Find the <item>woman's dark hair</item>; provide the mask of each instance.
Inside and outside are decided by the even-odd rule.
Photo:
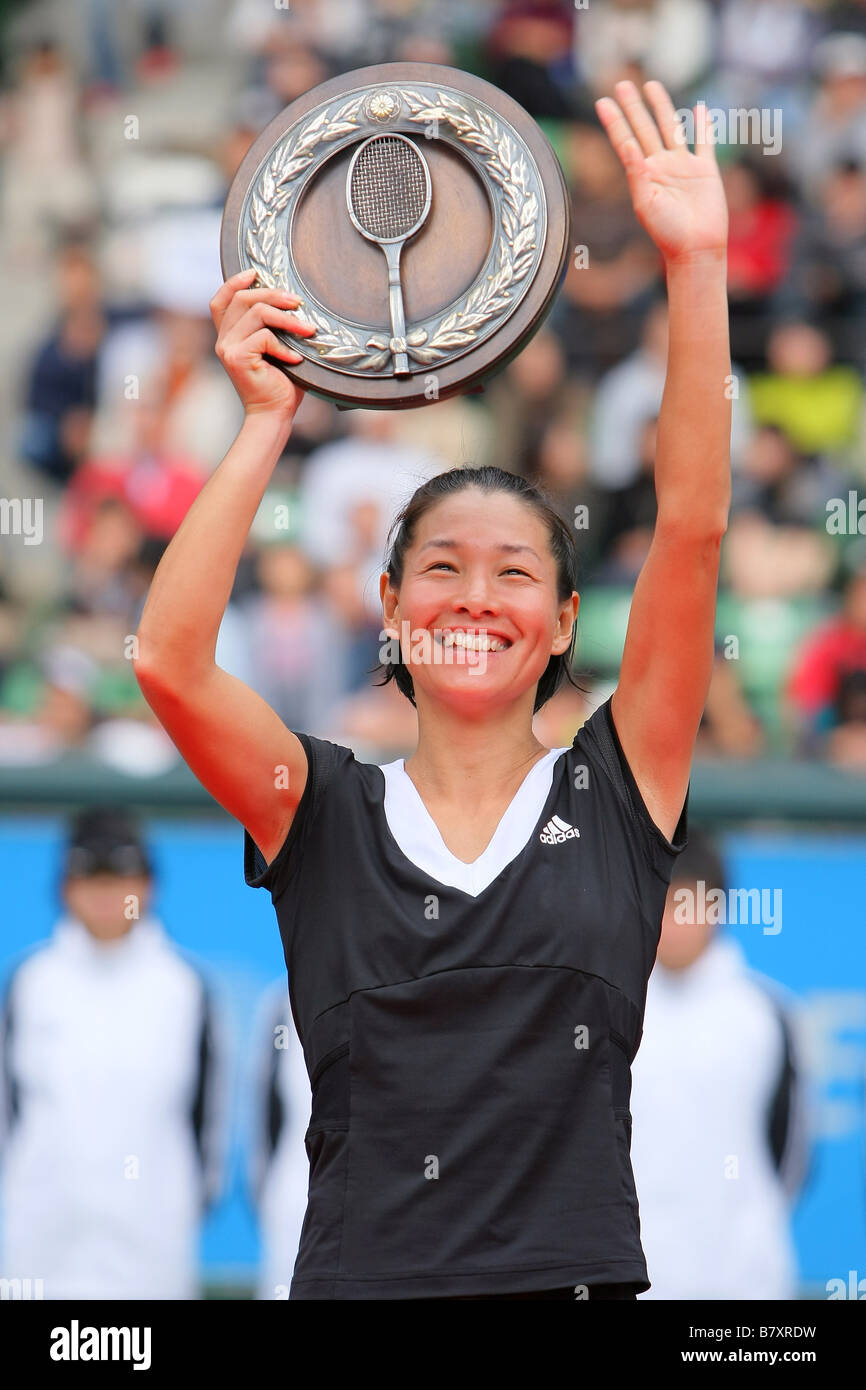
[[[392,586],[398,589],[403,577],[405,555],[413,541],[419,521],[438,501],[469,488],[476,488],[484,492],[502,492],[518,498],[534,509],[548,529],[551,552],[556,563],[558,600],[564,603],[576,588],[576,549],[570,529],[539,487],[514,474],[495,466],[459,467],[438,474],[420,486],[394,520],[388,536],[389,551],[385,566]],[[542,708],[565,679],[579,689],[571,674],[576,633],[576,623],[569,648],[559,655],[552,655],[538,683],[533,713]],[[381,686],[393,679],[402,693],[415,705],[413,680],[402,657],[396,662],[388,661],[378,663],[386,671]]]

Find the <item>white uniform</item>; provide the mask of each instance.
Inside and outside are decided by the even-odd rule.
[[[640,1208],[641,1232],[652,1288],[640,1297],[662,1299],[789,1299],[796,1296],[797,1262],[790,1230],[791,1204],[803,1181],[807,1159],[805,1090],[789,1005],[778,986],[749,970],[740,945],[731,938],[716,937],[690,968],[672,972],[657,964],[649,980],[643,1038],[633,1066],[632,1110],[633,1120],[632,1160]]]
[[[311,1089],[303,1051],[291,1015],[285,979],[268,991],[261,1004],[255,1032],[257,1053],[255,1060],[253,1138],[250,1147],[250,1179],[261,1231],[262,1251],[257,1295],[262,1299],[287,1298],[299,1246],[308,1197],[309,1163],[305,1140],[311,1112]]]
[[[214,1011],[203,979],[154,918],[143,918],[119,941],[101,944],[76,920],[67,916],[58,923],[50,940],[33,951],[14,970],[7,989],[3,1015],[4,1141],[0,1151],[2,1202],[0,1275],[12,1279],[42,1279],[45,1299],[186,1299],[198,1297],[197,1244],[201,1215],[220,1187],[224,1157],[224,1048],[216,1048]]]

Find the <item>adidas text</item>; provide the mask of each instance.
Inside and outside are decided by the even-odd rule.
[[[541,842],[547,844],[558,844],[570,839],[579,838],[579,830],[557,816],[553,816],[549,821],[540,835]]]

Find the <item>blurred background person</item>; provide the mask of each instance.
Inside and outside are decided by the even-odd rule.
[[[71,826],[59,883],[64,910],[51,937],[17,965],[7,983],[3,1011],[2,1276],[41,1279],[46,1299],[191,1299],[198,1296],[198,1239],[202,1219],[221,1191],[224,1156],[226,1048],[209,988],[197,967],[172,942],[151,908],[153,872],[148,853],[132,819],[122,809],[103,807],[81,813]]]
[[[575,40],[580,72],[596,94],[608,91],[612,83],[625,77],[643,81],[652,74],[667,87],[675,104],[706,71],[712,59],[715,30],[713,7],[707,0],[613,0],[603,6],[588,6],[578,11]]]
[[[287,1300],[307,1205],[309,1170],[308,1148],[316,1145],[315,1133],[310,1133],[311,1087],[303,1052],[292,1019],[285,978],[269,988],[259,1002],[254,1032],[255,1046],[252,1088],[252,1128],[249,1146],[249,1183],[259,1226],[262,1250],[257,1290],[260,1300]]]
[[[51,251],[53,236],[88,222],[98,213],[97,184],[82,145],[80,85],[72,63],[54,38],[44,33],[20,53],[16,77],[0,101],[0,147],[3,153],[3,179],[0,185],[0,234],[5,254],[19,269],[37,265]]]
[[[742,948],[717,922],[729,919],[708,896],[719,892],[727,903],[729,880],[709,838],[694,828],[675,866],[665,910],[656,964],[649,981],[643,1037],[634,1063],[631,1105],[633,1128],[632,1156],[651,1290],[640,1297],[655,1299],[791,1299],[797,1295],[797,1266],[790,1223],[793,1206],[803,1189],[809,1157],[808,1101],[793,1006],[776,984],[749,971]]]
[[[850,751],[851,766],[864,767],[860,730],[863,720],[862,682],[866,674],[866,562],[862,562],[846,580],[842,610],[806,636],[794,657],[786,688],[790,711],[801,752],[814,756],[835,748],[834,761],[849,762],[846,751]],[[857,727],[845,733],[843,728],[850,723]]]

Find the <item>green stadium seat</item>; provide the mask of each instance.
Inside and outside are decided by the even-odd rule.
[[[616,675],[619,671],[625,639],[633,589],[625,587],[595,587],[582,596],[577,621],[578,628],[575,665],[577,669],[588,670],[603,676]]]
[[[716,636],[723,648],[736,637],[738,670],[743,691],[751,707],[764,724],[774,748],[780,749],[783,741],[783,689],[797,650],[804,638],[829,615],[834,605],[824,596],[805,596],[794,598],[739,599],[729,594],[721,594],[717,606]]]

